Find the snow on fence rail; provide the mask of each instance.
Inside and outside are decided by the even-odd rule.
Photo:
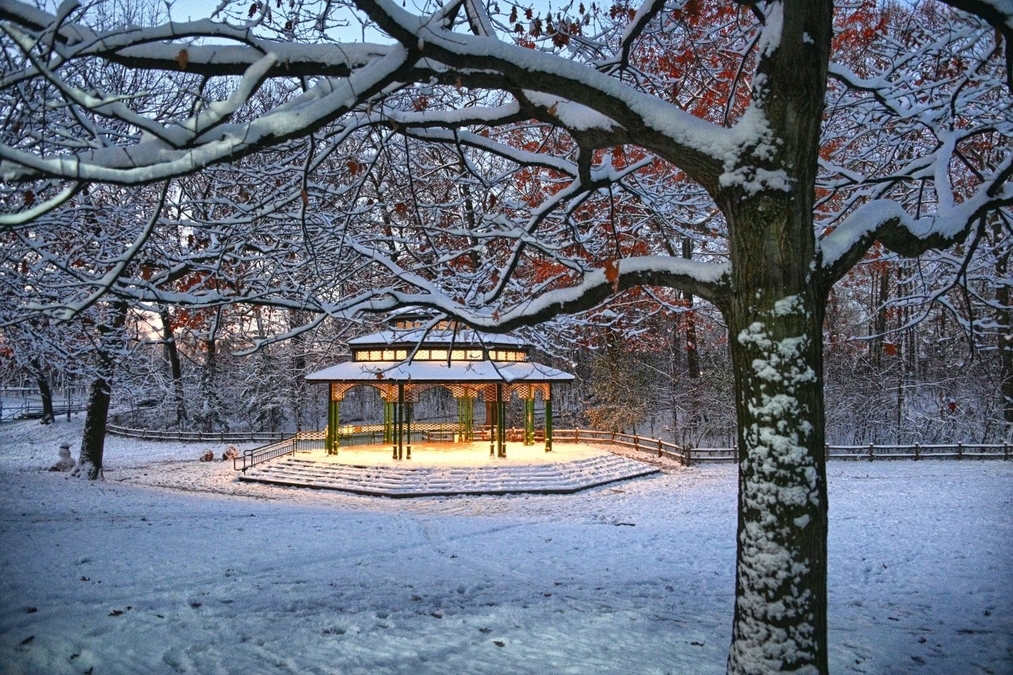
[[[826,459],[835,460],[862,460],[866,461],[908,459],[1000,459],[1009,460],[1013,455],[1013,444],[1008,443],[986,444],[977,443],[925,444],[902,444],[883,445],[826,445]],[[573,442],[607,442],[646,453],[675,460],[686,466],[699,462],[736,462],[738,454],[736,448],[696,448],[682,447],[662,440],[636,435],[581,429],[557,430],[553,433],[554,440]]]
[[[969,443],[943,444],[916,444],[906,445],[828,445],[826,451],[828,459],[862,460],[873,461],[877,459],[885,460],[896,459],[1000,459],[1009,460],[1013,454],[1013,445],[1007,443],[991,444]]]
[[[137,429],[111,424],[107,424],[107,432],[114,435],[147,440],[183,442],[210,442],[233,443],[278,441],[287,438],[290,434],[283,432],[195,432]]]
[[[825,457],[829,460],[874,461],[878,460],[967,459],[1000,459],[1009,460],[1013,455],[1013,444],[1006,443],[992,444],[963,443],[945,444],[917,444],[825,445]],[[733,448],[687,448],[683,450],[686,465],[699,462],[737,462],[737,449]],[[640,439],[641,445],[645,445],[645,439]]]
[[[604,442],[623,447],[628,447],[641,452],[650,453],[659,458],[666,458],[675,460],[685,465],[690,464],[690,458],[687,449],[666,441],[630,434],[584,429],[558,429],[553,431],[553,441],[578,443],[585,442]]]

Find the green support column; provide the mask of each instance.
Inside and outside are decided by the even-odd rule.
[[[529,399],[524,399],[524,445],[529,446],[534,444],[534,440],[535,412],[534,407],[535,401],[533,397]]]
[[[393,438],[393,403],[384,399],[384,411],[383,434],[383,443],[391,443]]]
[[[410,399],[405,404],[405,418],[407,442],[406,459],[411,459],[411,449],[412,445],[411,434],[411,428],[413,409],[413,404]]]
[[[404,426],[405,419],[404,400],[404,383],[398,383],[398,399],[395,416],[395,434],[396,438],[395,451],[396,459],[401,460],[404,454]]]
[[[465,436],[465,442],[470,443],[474,441],[474,405],[477,398],[473,396],[468,396],[466,399]]]
[[[473,441],[473,410],[474,398],[465,395],[457,399],[458,407],[458,441],[462,443],[467,443]]]
[[[331,411],[329,417],[329,427],[331,439],[330,447],[328,449],[328,454],[337,455],[340,444],[340,401],[331,401]]]
[[[545,410],[545,452],[552,452],[552,411],[551,384],[549,390],[549,396],[544,400]]]
[[[329,387],[328,392],[328,403],[327,412],[328,416],[327,429],[325,436],[325,450],[328,455],[337,455],[339,442],[340,408],[340,402],[331,398],[332,394]]]
[[[396,402],[392,402],[391,407],[391,431],[392,459],[397,460],[398,456],[399,421],[399,407]]]
[[[335,430],[335,426],[333,416],[333,402],[328,397],[327,410],[327,426],[325,436],[325,452],[329,455],[333,454],[333,442]]]
[[[497,431],[498,409],[497,404],[494,400],[489,406],[488,416],[487,414],[490,430],[490,434],[489,438],[490,442],[490,457],[494,457]]]
[[[505,428],[506,424],[506,406],[502,394],[502,384],[497,383],[497,418],[498,422],[497,439],[497,455],[502,458],[506,458],[506,432]]]

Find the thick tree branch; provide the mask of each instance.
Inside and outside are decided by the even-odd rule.
[[[356,69],[384,56],[390,49],[389,45],[362,43],[339,44],[321,43],[310,45],[258,38],[248,29],[234,27],[208,20],[189,22],[171,22],[154,27],[121,29],[98,33],[85,25],[72,23],[60,25],[51,36],[53,47],[64,60],[94,57],[134,69],[184,72],[210,76],[238,76],[269,52],[275,54],[278,60],[269,73],[269,77],[293,77],[314,76],[347,77]],[[16,0],[5,0],[0,6],[0,21],[6,21],[37,37],[57,24],[58,17]],[[224,44],[194,45],[187,42],[199,39],[228,41]]]
[[[963,241],[980,218],[991,212],[1013,205],[1013,157],[1007,157],[1003,167],[995,174],[988,188],[982,187],[969,199],[934,215],[916,219],[911,217],[898,202],[890,200],[875,200],[860,207],[847,217],[833,232],[820,241],[820,250],[823,278],[827,288],[846,274],[865,254],[877,240],[888,249],[906,257],[914,257],[932,249],[943,249]]]

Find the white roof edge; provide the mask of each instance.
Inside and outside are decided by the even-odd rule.
[[[365,384],[373,384],[385,382],[446,383],[474,384],[503,382],[507,383],[522,382],[568,382],[575,379],[575,375],[535,362],[508,362],[474,361],[453,363],[426,361],[403,362],[383,361],[348,361],[308,374],[305,378],[307,382],[315,383],[338,382],[359,382]]]

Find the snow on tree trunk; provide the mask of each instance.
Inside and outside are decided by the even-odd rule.
[[[736,410],[738,421],[739,509],[735,615],[728,673],[798,672],[827,673],[826,632],[826,557],[827,511],[823,426],[821,318],[820,300],[795,295],[751,311],[734,314],[730,323],[733,365],[737,386]]]
[[[98,376],[93,381],[90,387],[88,407],[78,461],[72,475],[94,480],[102,477],[104,444],[111,393],[111,381],[103,376]]]

